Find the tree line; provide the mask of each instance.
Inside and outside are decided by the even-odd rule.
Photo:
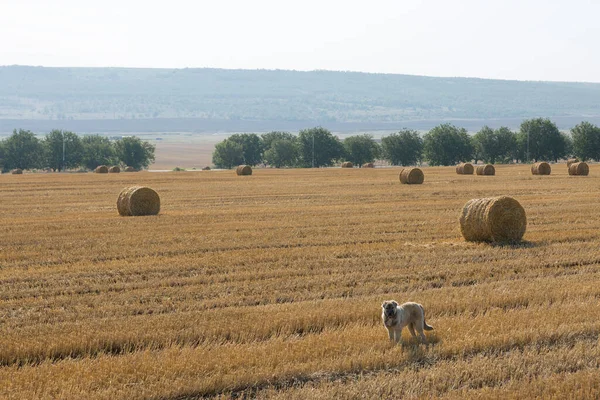
[[[260,135],[252,133],[234,134],[216,145],[213,154],[213,163],[220,168],[230,168],[242,164],[254,165],[267,164],[276,167],[319,167],[330,166],[341,161],[349,161],[359,166],[380,159],[395,165],[414,165],[425,161],[430,165],[446,166],[469,161],[491,163],[554,161],[569,157],[577,157],[583,161],[600,160],[600,127],[585,121],[572,128],[569,134],[560,132],[555,123],[546,118],[536,118],[523,121],[517,133],[504,126],[496,129],[485,126],[471,137],[465,129],[449,123],[438,125],[422,136],[415,130],[405,129],[382,138],[379,144],[370,134],[351,136],[342,141],[323,127],[301,130],[298,135],[287,132],[274,131]]]
[[[81,137],[71,131],[53,130],[41,139],[29,130],[15,129],[10,137],[0,141],[0,166],[4,172],[14,169],[44,169],[49,168],[56,171],[61,171],[68,169],[84,168],[92,170],[101,165],[115,165],[130,166],[136,169],[147,168],[155,159],[155,146],[136,137],[126,137],[113,141],[102,135],[86,135]]]

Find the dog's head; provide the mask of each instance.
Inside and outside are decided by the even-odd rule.
[[[384,301],[382,304],[383,314],[384,312],[385,317],[392,318],[396,315],[398,303],[395,301],[392,300],[388,301]]]

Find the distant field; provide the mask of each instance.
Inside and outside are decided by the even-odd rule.
[[[231,171],[97,174],[38,174],[0,175],[0,399],[180,399],[247,397],[288,399],[473,397],[490,398],[597,398],[600,394],[600,165],[591,165],[590,177],[568,177],[565,164],[558,164],[550,176],[531,176],[528,166],[497,166],[496,176],[458,176],[452,167],[424,168],[424,185],[399,185],[398,168],[290,170],[256,169],[252,176],[238,177]],[[510,247],[468,243],[461,238],[457,220],[462,207],[468,199],[505,194],[513,196],[527,209],[528,225],[523,245]],[[434,330],[426,334],[434,345],[416,347],[405,332],[406,347],[390,345],[380,321],[380,302],[387,299],[420,301]],[[161,194],[161,214],[153,217],[119,217],[115,204],[122,187],[145,184]]]
[[[190,169],[194,168],[201,169],[206,166],[212,166],[212,155],[215,144],[225,139],[227,135],[199,135],[192,137],[184,135],[177,135],[172,137],[168,137],[161,141],[149,140],[152,144],[156,146],[155,155],[155,162],[149,168],[153,170],[171,170],[176,167]]]

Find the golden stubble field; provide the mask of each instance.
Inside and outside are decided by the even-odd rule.
[[[424,185],[400,185],[397,168],[369,169],[255,170],[253,176],[237,177],[233,171],[97,174],[36,174],[0,175],[0,399],[182,399],[208,397],[304,399],[357,398],[598,398],[600,391],[600,165],[592,165],[589,177],[568,176],[565,164],[557,164],[551,176],[532,176],[528,166],[497,166],[497,176],[458,176],[453,167],[424,168]],[[497,246],[464,242],[459,232],[458,216],[466,200],[505,194],[515,197],[524,207],[529,221],[523,245]],[[434,330],[426,334],[433,345],[417,347],[404,331],[405,347],[391,345],[380,321],[380,303],[387,299],[420,301]],[[115,202],[122,187],[145,184],[161,194],[161,215],[151,217],[119,217]]]

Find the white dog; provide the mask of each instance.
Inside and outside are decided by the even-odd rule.
[[[391,300],[382,302],[382,319],[384,324],[388,331],[389,339],[397,343],[401,341],[401,333],[403,328],[407,325],[411,334],[415,339],[419,340],[415,333],[415,329],[418,333],[422,343],[427,344],[427,340],[424,334],[423,330],[433,330],[433,328],[426,323],[423,306],[413,302],[408,302],[400,305],[395,301]]]

